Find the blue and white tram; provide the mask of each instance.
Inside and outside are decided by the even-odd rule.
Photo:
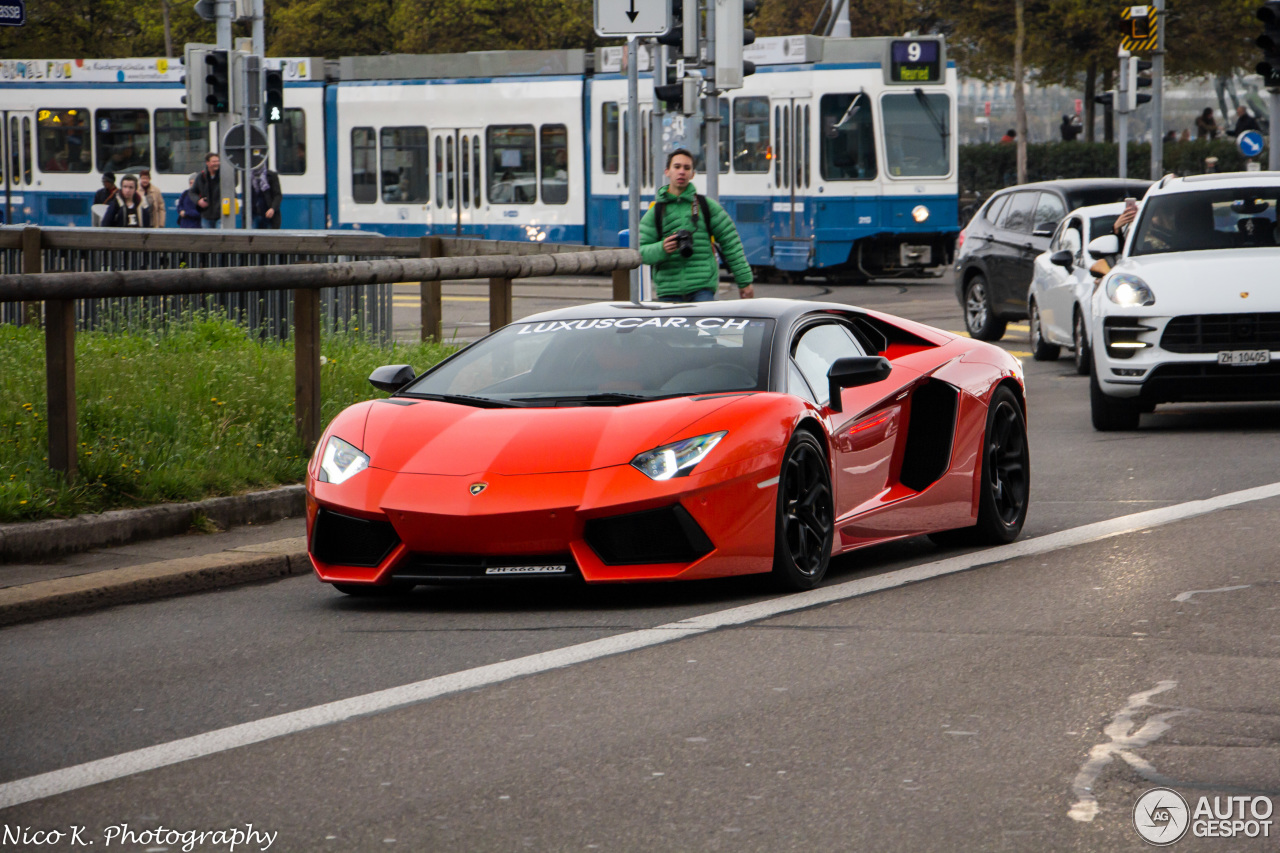
[[[201,170],[206,152],[217,150],[216,127],[209,121],[188,119],[183,103],[182,62],[151,58],[110,60],[0,60],[0,177],[3,181],[0,212],[5,223],[90,226],[92,201],[106,171],[115,173],[116,179],[149,167],[154,183],[166,197],[168,227],[178,224],[174,207],[191,174]],[[286,121],[272,126],[270,165],[281,175],[283,228],[325,228],[323,68],[314,68],[311,60],[267,59],[268,67],[282,68],[286,81]]]

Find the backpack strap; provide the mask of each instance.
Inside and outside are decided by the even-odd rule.
[[[654,210],[654,218],[656,230],[659,240],[662,241],[665,237],[663,229],[663,211],[665,207],[665,202],[658,201],[653,204]]]

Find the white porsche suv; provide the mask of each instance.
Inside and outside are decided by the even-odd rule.
[[[1163,402],[1194,401],[1280,400],[1280,235],[1277,228],[1277,207],[1280,203],[1280,171],[1165,178],[1147,192],[1122,244],[1113,234],[1097,238],[1088,245],[1093,257],[1114,256],[1114,263],[1092,295],[1092,329],[1091,414],[1097,430],[1136,429],[1141,415]]]

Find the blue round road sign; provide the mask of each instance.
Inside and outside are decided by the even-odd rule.
[[[1239,149],[1244,156],[1252,158],[1257,156],[1263,151],[1264,145],[1264,137],[1259,131],[1253,130],[1249,130],[1241,133],[1237,138],[1237,144]]]

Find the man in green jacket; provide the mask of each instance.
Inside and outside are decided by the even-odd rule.
[[[719,267],[712,243],[712,235],[720,248],[743,298],[753,298],[752,274],[733,220],[715,200],[699,197],[691,183],[694,172],[693,155],[685,149],[675,149],[668,157],[665,173],[669,185],[658,189],[656,202],[644,215],[640,223],[640,248],[643,262],[653,267],[653,277],[658,300],[667,302],[710,301],[715,299],[719,281]],[[678,234],[682,229],[690,233],[692,241],[692,252],[687,258],[679,251]]]

